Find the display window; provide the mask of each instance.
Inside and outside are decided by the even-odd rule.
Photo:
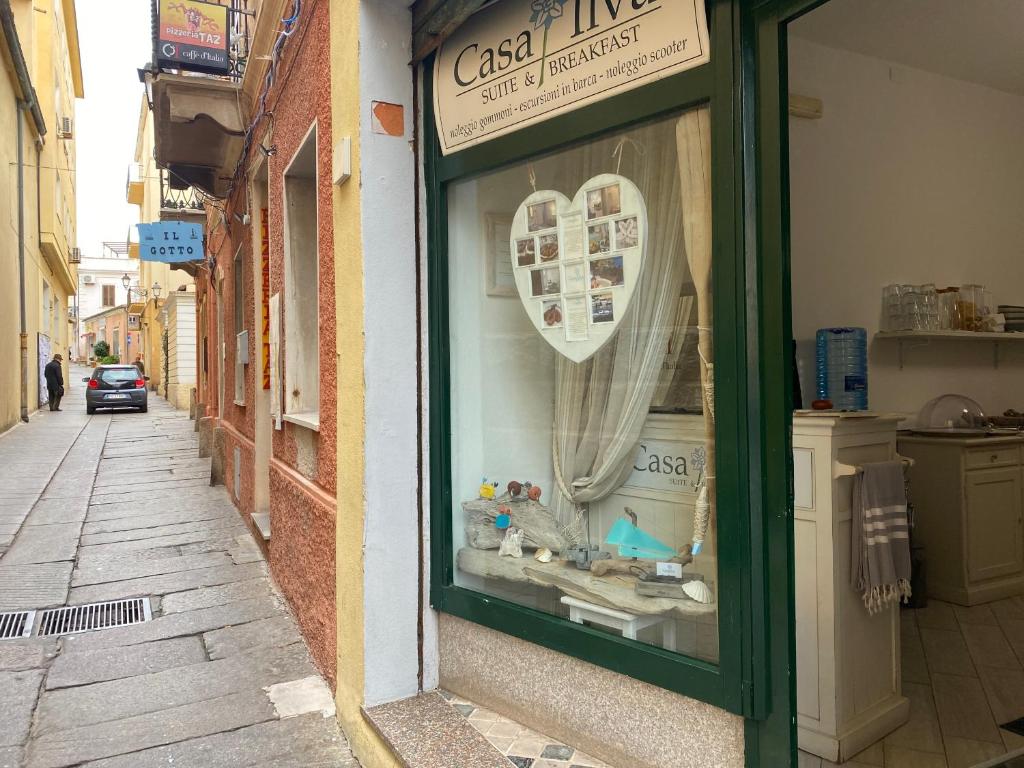
[[[454,584],[591,627],[595,630],[711,662],[718,662],[717,539],[712,511],[715,506],[714,396],[709,111],[705,104],[450,184],[447,191],[449,280],[448,293],[451,423],[451,525]]]

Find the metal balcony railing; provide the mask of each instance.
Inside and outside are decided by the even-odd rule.
[[[160,170],[160,179],[161,210],[174,210],[195,213],[202,213],[204,209],[203,199],[200,193],[192,186],[184,186],[180,183],[176,184],[167,170]]]

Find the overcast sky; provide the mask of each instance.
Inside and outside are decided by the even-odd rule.
[[[78,244],[84,255],[99,256],[102,241],[124,241],[131,226],[138,221],[138,207],[126,204],[126,173],[133,160],[143,85],[138,81],[137,69],[149,62],[151,51],[150,3],[146,0],[76,0],[85,96],[76,106]]]

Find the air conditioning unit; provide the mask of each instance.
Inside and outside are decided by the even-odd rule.
[[[73,119],[69,117],[61,117],[59,120],[59,138],[64,139],[73,139]]]
[[[74,264],[81,264],[81,250],[77,247],[73,247],[69,259],[69,263]]]
[[[90,285],[94,284],[95,280],[93,275],[86,274],[82,276],[82,280],[84,285]]]

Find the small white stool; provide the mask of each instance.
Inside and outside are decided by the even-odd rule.
[[[562,596],[560,600],[562,604],[569,606],[569,615],[570,621],[581,624],[585,621],[620,631],[623,637],[636,640],[638,631],[662,623],[663,647],[672,651],[676,651],[676,622],[671,616],[659,615],[637,615],[614,609],[608,608],[567,596]]]

